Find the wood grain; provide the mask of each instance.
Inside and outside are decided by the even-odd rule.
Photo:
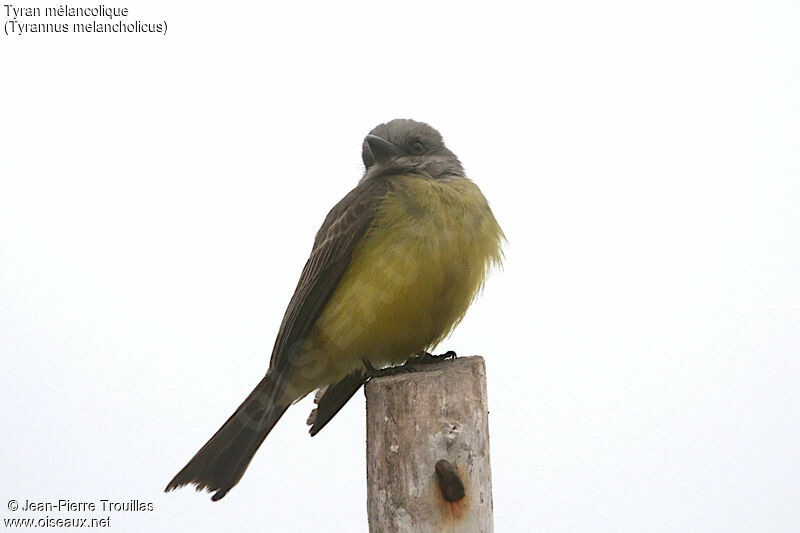
[[[394,532],[441,532],[488,533],[493,531],[491,481],[485,365],[482,357],[466,357],[418,367],[419,371],[373,379],[365,387],[367,402],[367,462],[369,530],[373,533]],[[443,495],[436,474],[436,464],[442,458],[455,466],[464,485],[465,497],[449,503]]]

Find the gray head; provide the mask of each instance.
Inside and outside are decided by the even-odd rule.
[[[365,165],[365,177],[389,174],[406,173],[415,173],[427,175],[435,180],[447,176],[464,176],[464,170],[457,157],[445,146],[440,133],[427,124],[408,119],[396,119],[376,126],[365,139],[363,143],[362,158]]]

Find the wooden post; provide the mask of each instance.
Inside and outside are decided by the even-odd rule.
[[[485,365],[482,357],[465,357],[417,367],[419,371],[373,379],[365,387],[367,402],[367,468],[369,532],[374,533],[430,533],[437,532],[489,533],[493,531],[492,502]],[[463,492],[459,490],[458,477],[463,483]]]

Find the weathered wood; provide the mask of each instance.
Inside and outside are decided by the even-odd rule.
[[[485,366],[482,357],[467,357],[420,366],[418,371],[374,379],[367,383],[365,390],[367,401],[367,465],[369,530],[373,533],[398,532],[431,533],[435,532],[488,533],[493,531],[491,482]],[[447,501],[437,478],[442,478],[444,483],[455,481],[455,486],[445,490],[450,500],[461,495],[449,466],[441,463],[437,477],[437,464],[441,459],[454,465],[464,486],[465,497],[453,502]]]

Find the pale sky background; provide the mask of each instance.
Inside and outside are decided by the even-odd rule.
[[[153,501],[153,513],[112,514],[112,531],[367,531],[364,402],[360,393],[318,437],[308,438],[305,423],[311,399],[292,408],[265,442],[240,484],[219,504],[188,489],[164,495],[162,488],[240,403],[265,371],[274,336],[324,214],[361,178],[361,139],[375,124],[401,116],[435,125],[485,193],[508,237],[506,268],[494,274],[465,321],[439,349],[487,357],[495,520],[497,532],[798,531],[800,520],[800,14],[797,2],[577,2],[519,3],[215,3],[147,1],[129,5],[132,20],[168,21],[168,35],[1,35],[0,132],[0,428],[0,517],[79,517],[75,514],[9,512],[7,499]]]

